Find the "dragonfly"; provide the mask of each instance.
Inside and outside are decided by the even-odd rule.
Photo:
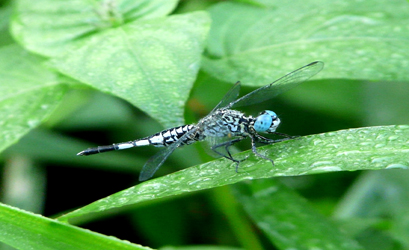
[[[318,73],[323,69],[324,63],[320,61],[315,61],[287,74],[275,81],[265,86],[259,88],[239,98],[238,99],[241,83],[237,82],[225,95],[222,99],[211,112],[196,124],[189,124],[167,129],[150,136],[135,140],[90,148],[81,151],[77,155],[82,156],[91,155],[111,151],[151,145],[157,147],[166,147],[147,161],[140,172],[139,181],[144,181],[152,177],[174,150],[179,147],[199,141],[207,140],[217,142],[210,147],[216,154],[228,159],[236,164],[236,172],[238,172],[239,165],[243,160],[239,160],[233,157],[229,149],[232,145],[250,137],[252,151],[256,156],[269,161],[274,165],[274,161],[266,156],[257,152],[256,143],[270,144],[293,138],[293,137],[276,131],[281,121],[275,112],[268,110],[263,111],[256,117],[246,115],[242,112],[232,108],[240,107],[260,103],[276,96],[299,85]],[[272,134],[285,137],[281,139],[270,139],[259,134],[259,133]],[[220,142],[221,137],[225,140]]]

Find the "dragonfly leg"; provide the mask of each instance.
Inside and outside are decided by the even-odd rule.
[[[275,143],[292,139],[299,137],[297,136],[292,136],[282,133],[275,132],[273,133],[286,138],[278,139],[272,139],[264,137],[258,134],[255,135],[257,142],[263,143],[266,144],[271,144]]]
[[[233,140],[228,141],[215,145],[211,147],[212,150],[219,155],[228,159],[236,163],[236,173],[238,172],[238,168],[240,163],[241,162],[247,159],[247,158],[240,160],[234,159],[231,154],[229,150],[229,147],[238,142],[246,138],[247,137],[241,137]],[[223,153],[218,151],[217,149],[221,147],[224,147],[227,153],[227,155]]]
[[[300,136],[293,136],[283,133],[278,132],[274,132],[272,133],[283,137],[286,137],[280,140],[284,140],[293,139],[298,137]]]
[[[258,152],[256,146],[256,142],[260,140],[261,138],[266,139],[271,140],[269,141],[277,142],[277,140],[273,140],[266,138],[259,135],[255,136],[252,136],[250,137],[251,139],[252,150],[255,155],[261,158],[270,161],[274,166],[274,161],[266,156],[259,153]],[[260,139],[259,136],[261,137]]]

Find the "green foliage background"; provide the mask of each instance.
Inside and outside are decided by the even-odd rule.
[[[349,249],[409,249],[409,173],[409,119],[408,115],[409,77],[409,3],[403,0],[347,1],[285,1],[259,0],[235,1],[103,0],[99,1],[65,0],[12,0],[0,2],[0,128],[1,172],[0,235],[1,249]],[[177,150],[151,180],[139,184],[137,177],[142,166],[157,150],[153,148],[141,148],[86,157],[75,157],[76,153],[88,147],[126,141],[153,134],[165,128],[194,122],[209,113],[235,81],[240,80],[243,86],[242,94],[269,83],[289,72],[316,60],[325,61],[325,68],[310,81],[272,100],[245,108],[246,112],[254,115],[265,109],[273,109],[283,120],[278,132],[302,136],[298,139],[260,147],[260,152],[274,159],[275,165],[253,156],[246,143],[238,145],[236,158],[249,157],[235,173],[233,163],[223,159],[211,159],[200,144]]]

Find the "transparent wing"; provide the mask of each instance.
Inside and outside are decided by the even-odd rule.
[[[225,95],[222,99],[209,114],[211,114],[216,110],[225,107],[231,103],[235,100],[236,100],[239,94],[241,85],[240,82],[241,81],[239,81],[235,83],[235,84]]]
[[[144,181],[152,177],[157,170],[161,167],[170,154],[172,154],[175,149],[181,145],[184,140],[185,139],[189,136],[195,133],[196,133],[197,129],[192,129],[181,137],[179,140],[162,150],[153,156],[146,162],[141,171],[139,177],[139,181]]]
[[[296,70],[282,77],[270,84],[255,90],[252,92],[228,104],[227,104],[226,108],[245,106],[261,102],[272,98],[280,94],[293,88],[298,85],[307,80],[323,69],[324,63],[320,61],[315,61]]]
[[[160,167],[165,161],[168,157],[177,147],[178,146],[172,146],[178,143],[176,142],[170,146],[160,151],[149,159],[145,164],[142,169],[139,176],[139,181],[144,181],[152,177],[154,174]]]

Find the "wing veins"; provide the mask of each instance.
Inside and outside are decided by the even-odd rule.
[[[307,80],[322,70],[324,64],[320,61],[316,61],[295,70],[276,80],[270,84],[263,87],[259,88],[240,98],[228,104],[226,108],[245,106],[258,103],[272,98],[295,87],[296,86]]]
[[[224,96],[221,100],[213,109],[208,115],[212,114],[213,113],[218,109],[223,108],[227,106],[235,100],[236,100],[238,96],[240,91],[241,85],[240,80],[233,85],[233,86]]]

